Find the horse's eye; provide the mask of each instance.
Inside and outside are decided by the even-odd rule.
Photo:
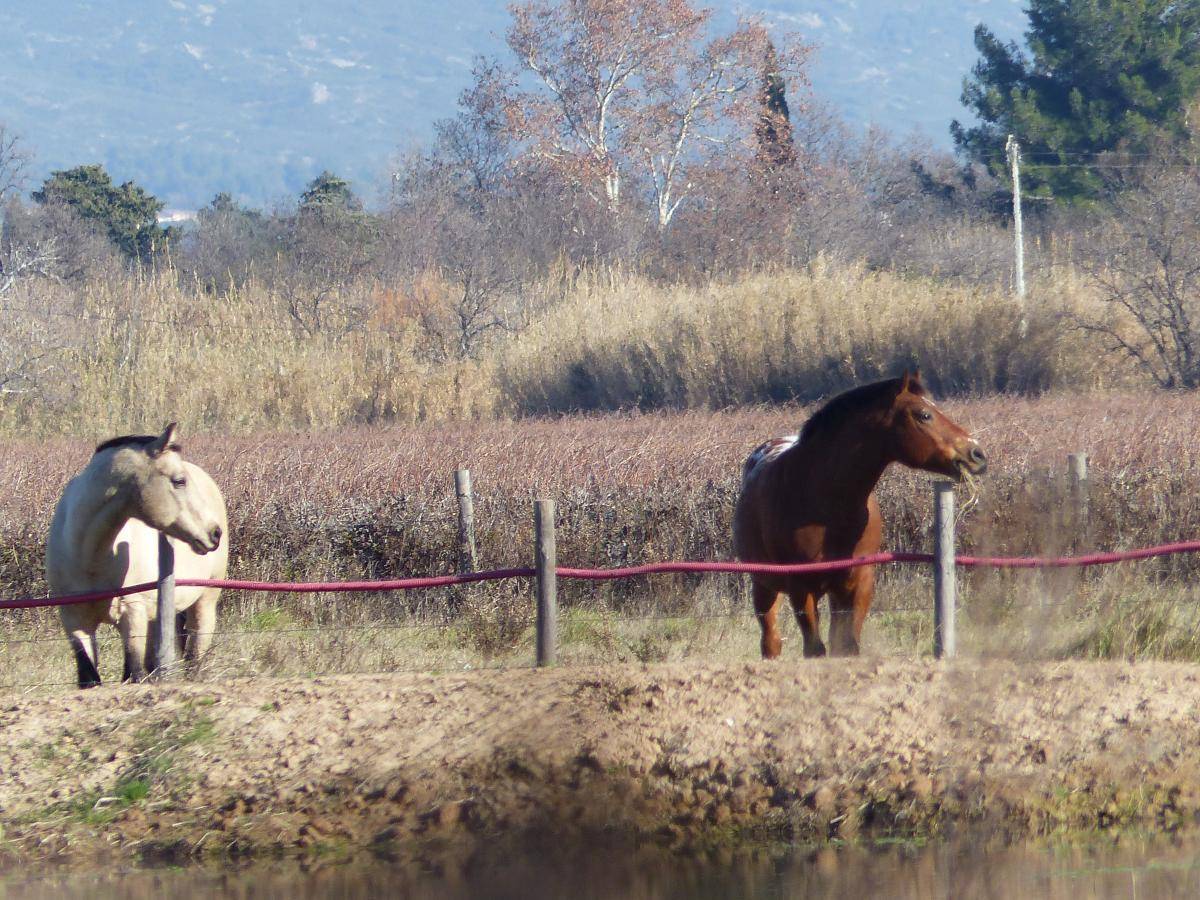
[[[180,488],[184,487],[186,485],[187,481],[186,477],[182,475],[172,477],[171,481],[174,486]]]
[[[933,414],[929,411],[924,409],[920,409],[915,412],[916,419],[922,422],[930,422],[933,418]]]

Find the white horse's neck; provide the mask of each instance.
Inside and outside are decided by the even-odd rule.
[[[68,523],[68,545],[78,549],[82,569],[98,575],[118,563],[114,553],[114,540],[135,512],[134,501],[138,469],[115,459],[96,459],[88,466]]]

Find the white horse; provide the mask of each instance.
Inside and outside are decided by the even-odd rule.
[[[54,513],[47,542],[46,575],[52,593],[75,593],[122,587],[158,580],[158,532],[176,539],[175,569],[177,578],[218,579],[226,575],[228,556],[226,507],[219,489],[207,473],[181,457],[174,422],[159,435],[117,437],[99,445],[87,466],[68,483]],[[124,641],[124,680],[141,681],[158,666],[155,646],[149,639],[150,623],[157,618],[156,592],[148,591],[109,600],[59,607],[61,620],[75,654],[80,688],[100,684],[95,633],[101,622],[117,625]],[[220,588],[179,587],[175,596],[176,610],[187,615],[186,657],[193,668],[197,667],[211,640]]]

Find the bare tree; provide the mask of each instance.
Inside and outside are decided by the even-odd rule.
[[[96,223],[84,219],[68,205],[56,202],[28,206],[13,199],[4,209],[4,239],[11,253],[18,248],[25,248],[27,256],[32,248],[52,246],[55,258],[52,268],[53,276],[64,281],[77,282],[112,271],[123,265],[118,250]]]
[[[262,270],[277,252],[278,223],[259,211],[240,207],[228,193],[218,193],[208,205],[197,212],[196,226],[187,232],[175,257],[176,264],[184,267],[209,290],[219,293],[242,285],[249,280],[256,269]]]
[[[614,214],[626,205],[624,185],[635,178],[647,187],[654,223],[664,232],[708,164],[717,159],[727,162],[733,147],[750,149],[759,118],[759,88],[770,44],[765,27],[754,21],[741,22],[732,33],[706,41],[705,32],[711,13],[693,7],[688,0],[529,0],[512,6],[513,21],[507,40],[519,67],[515,73],[496,63],[477,66],[475,86],[465,99],[479,109],[502,111],[504,127],[517,149],[517,160],[549,168]],[[771,62],[780,81],[801,83],[807,50],[789,38]],[[523,88],[520,74],[532,75],[537,87]]]
[[[19,280],[37,276],[49,278],[54,276],[59,259],[57,238],[51,235],[43,237],[29,244],[15,243],[6,237],[0,236],[0,298],[9,292]]]
[[[18,136],[9,128],[0,121],[0,204],[21,192],[24,187],[30,155],[24,149]]]
[[[416,155],[406,161],[395,183],[389,218],[390,241],[406,255],[406,270],[393,274],[404,286],[399,292],[404,298],[404,316],[420,324],[427,355],[438,361],[474,357],[489,334],[508,329],[514,315],[514,296],[530,268],[530,247],[523,246],[522,199],[497,184],[481,184],[475,160],[458,159],[458,148],[450,148],[450,154]]]
[[[37,311],[14,301],[18,286],[35,278],[54,278],[59,260],[57,239],[52,235],[37,235],[28,240],[8,226],[9,222],[20,208],[19,201],[13,199],[5,206],[0,224],[0,323],[0,396],[30,393],[38,388],[40,380],[54,364],[60,347],[52,336],[58,329],[39,323]]]
[[[1200,175],[1195,167],[1166,165],[1154,170],[1135,187],[1118,193],[1111,202],[1111,212],[1097,229],[1080,260],[1081,267],[1088,273],[1106,308],[1105,316],[1080,319],[1080,326],[1108,337],[1113,350],[1131,358],[1163,388],[1200,388]]]
[[[521,67],[540,81],[540,90],[519,90],[514,79],[493,82],[492,87],[507,91],[505,107],[514,135],[528,144],[528,153],[545,161],[590,191],[597,184],[601,185],[600,197],[613,209],[619,207],[621,191],[620,158],[628,153],[622,145],[629,125],[629,108],[639,106],[637,82],[654,80],[673,48],[694,41],[707,17],[683,0],[563,0],[530,0],[512,6],[513,23],[506,38]]]
[[[650,185],[658,231],[665,231],[693,189],[714,166],[724,172],[736,168],[761,169],[764,161],[758,157],[763,129],[762,84],[766,65],[775,89],[782,93],[784,84],[808,85],[802,69],[809,49],[792,40],[784,44],[785,54],[776,50],[765,27],[753,20],[741,22],[731,34],[716,38],[700,48],[685,46],[668,75],[648,81],[645,91],[646,103],[638,113],[636,137]],[[786,162],[779,160],[781,170],[795,166],[794,148]],[[793,97],[793,107],[802,112],[801,97]],[[783,122],[770,123],[781,133]]]
[[[365,294],[355,288],[377,276],[380,224],[376,217],[359,209],[334,202],[301,204],[295,214],[275,216],[277,252],[265,267],[266,277],[281,299],[288,314],[300,330],[309,335],[350,332],[364,325],[368,310]]]

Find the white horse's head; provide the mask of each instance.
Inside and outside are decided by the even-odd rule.
[[[189,467],[182,458],[176,438],[177,426],[172,421],[159,436],[149,436],[127,446],[138,452],[129,455],[127,464],[133,467],[130,480],[133,492],[130,514],[151,527],[187,543],[198,555],[217,550],[224,533],[211,503],[199,484],[194,483]]]

